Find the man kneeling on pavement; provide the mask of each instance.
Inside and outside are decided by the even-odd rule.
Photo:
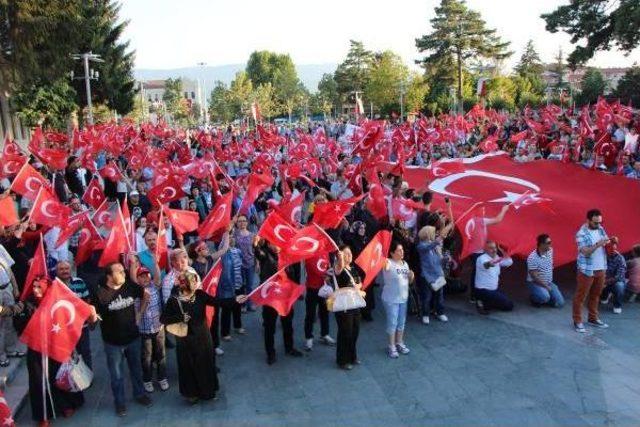
[[[552,241],[548,234],[542,234],[537,237],[537,245],[535,250],[530,253],[527,259],[527,274],[526,283],[530,293],[530,300],[533,306],[539,307],[546,305],[553,307],[559,308],[563,306],[565,301],[563,296],[557,285],[553,283],[553,256]]]

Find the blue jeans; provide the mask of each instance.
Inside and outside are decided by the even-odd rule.
[[[513,302],[508,298],[505,294],[498,290],[492,290],[474,288],[475,295],[477,300],[482,301],[484,308],[488,310],[493,309],[504,311],[512,311],[514,306]]]
[[[528,281],[526,283],[530,293],[530,299],[533,304],[540,304],[542,305],[547,304],[557,308],[559,308],[563,306],[565,302],[564,298],[558,287],[554,283],[550,283],[551,290],[548,290],[532,282]]]
[[[433,291],[430,284],[422,277],[419,282],[419,293],[421,302],[422,316],[429,316],[432,310],[436,315],[440,315],[444,314],[444,286],[437,291]]]
[[[602,298],[605,299],[609,294],[613,294],[613,304],[614,308],[621,308],[625,290],[625,284],[622,280],[608,285],[604,288],[602,294]]]
[[[245,295],[249,294],[253,289],[255,284],[255,279],[256,275],[254,266],[248,267],[243,266],[241,269],[243,283],[244,291]],[[249,307],[254,306],[248,301],[246,304]]]
[[[133,392],[134,397],[138,398],[145,395],[142,377],[141,348],[141,341],[139,337],[127,345],[120,346],[104,343],[104,348],[106,355],[112,391],[116,407],[121,407],[125,406],[124,369],[125,358],[128,365]]]
[[[386,330],[388,334],[393,334],[397,331],[404,331],[406,321],[407,307],[407,302],[401,303],[393,303],[382,301],[386,312],[387,326]]]

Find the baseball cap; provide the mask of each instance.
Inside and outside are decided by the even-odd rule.
[[[150,276],[150,270],[145,267],[140,267],[137,272],[136,276],[138,277],[145,274],[149,274]]]

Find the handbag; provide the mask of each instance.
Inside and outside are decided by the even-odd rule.
[[[433,291],[436,292],[446,285],[446,279],[443,277],[445,276],[440,276],[432,283],[430,285]]]
[[[167,324],[165,328],[167,332],[168,332],[177,337],[186,337],[188,333],[188,324],[183,321],[181,322]],[[184,319],[185,314],[180,300],[178,297],[174,297],[178,303],[180,310]]]
[[[335,276],[332,276],[336,290],[327,299],[327,310],[333,312],[343,312],[349,310],[366,307],[366,302],[356,287],[355,282],[348,270],[344,270],[349,276],[353,286],[351,287],[338,288]]]
[[[71,392],[78,392],[83,391],[90,387],[94,376],[92,371],[83,360],[82,356],[74,352],[70,360],[61,364],[56,375],[55,385],[60,389]]]

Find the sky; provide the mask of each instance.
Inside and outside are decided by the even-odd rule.
[[[346,55],[350,39],[361,40],[368,49],[376,51],[389,49],[395,51],[409,64],[420,58],[415,46],[415,39],[431,31],[429,22],[440,0],[398,0],[394,1],[368,0],[232,0],[123,0],[120,17],[129,21],[124,37],[136,51],[136,68],[150,68],[161,69],[191,67],[202,61],[211,66],[244,63],[253,50],[268,50],[290,54],[296,64],[340,63]],[[467,0],[468,6],[479,12],[490,28],[495,28],[503,39],[511,42],[512,58],[505,64],[508,69],[517,62],[527,41],[532,38],[543,62],[552,62],[561,46],[566,53],[571,51],[569,37],[563,33],[551,34],[545,30],[545,24],[539,15],[551,11],[569,0]],[[640,48],[626,56],[619,51],[599,52],[589,64],[600,67],[621,67],[640,62]]]

